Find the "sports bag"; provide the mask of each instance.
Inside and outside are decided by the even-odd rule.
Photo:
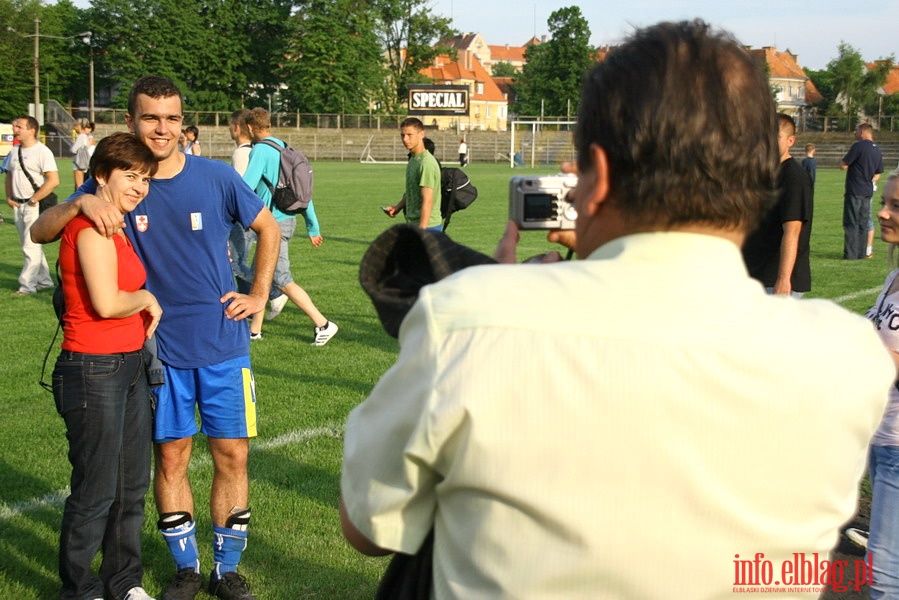
[[[471,183],[469,178],[461,169],[452,167],[441,167],[441,215],[443,219],[443,230],[447,228],[453,213],[465,209],[475,201],[478,195],[477,188]]]
[[[278,150],[280,156],[278,184],[274,185],[263,176],[263,180],[271,191],[273,205],[286,214],[293,215],[302,213],[308,206],[312,198],[313,188],[313,181],[312,168],[305,154],[288,146],[282,147],[278,144],[269,140],[262,140],[256,143],[266,144]]]

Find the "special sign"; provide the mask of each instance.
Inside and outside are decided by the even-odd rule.
[[[447,115],[458,115],[469,114],[469,87],[462,85],[426,85],[420,84],[409,88],[409,115],[414,116]]]

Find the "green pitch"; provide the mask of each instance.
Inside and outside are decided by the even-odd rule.
[[[358,263],[371,241],[394,221],[384,216],[379,207],[399,200],[403,187],[404,165],[317,163],[315,167],[315,201],[325,241],[321,248],[313,248],[300,230],[290,245],[294,279],[307,290],[322,312],[341,327],[338,335],[324,348],[311,347],[312,323],[291,303],[276,320],[264,324],[264,339],[251,345],[257,387],[260,436],[251,444],[251,537],[242,567],[260,600],[371,598],[387,560],[362,557],[343,543],[337,513],[343,424],[350,409],[362,400],[396,356],[397,343],[384,333],[369,300],[358,284]],[[0,205],[5,224],[0,225],[0,480],[0,598],[43,599],[57,596],[57,535],[69,472],[63,423],[55,411],[52,396],[38,385],[42,361],[56,326],[49,290],[27,297],[14,296],[22,258],[10,207]],[[813,297],[836,299],[850,310],[861,312],[871,305],[888,270],[886,245],[877,240],[873,260],[846,262],[840,260],[842,249],[841,215],[843,175],[839,170],[818,170],[812,248]],[[490,255],[506,221],[508,178],[514,173],[554,173],[555,168],[510,170],[507,166],[473,164],[465,169],[481,194],[471,208],[456,215],[447,233],[458,241]],[[211,465],[203,436],[197,436],[191,470],[204,571],[211,567],[211,538],[208,508]],[[173,572],[172,562],[155,527],[156,510],[149,496],[144,534],[145,586],[152,595],[159,595]],[[523,235],[520,259],[552,248],[541,232]],[[60,161],[61,197],[72,189],[71,162]],[[56,257],[56,245],[45,248],[52,268]],[[50,352],[47,381],[59,346]]]

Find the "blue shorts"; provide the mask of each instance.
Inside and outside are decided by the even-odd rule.
[[[243,356],[203,368],[183,369],[165,365],[165,384],[153,390],[156,397],[156,407],[153,439],[157,444],[194,436],[198,431],[194,410],[198,409],[201,423],[200,431],[209,437],[226,439],[255,437],[257,435],[255,385],[248,356]]]

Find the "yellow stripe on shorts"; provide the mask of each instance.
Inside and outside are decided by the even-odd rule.
[[[255,383],[252,372],[249,368],[242,368],[242,377],[244,397],[247,438],[257,437],[257,419],[256,410]]]

